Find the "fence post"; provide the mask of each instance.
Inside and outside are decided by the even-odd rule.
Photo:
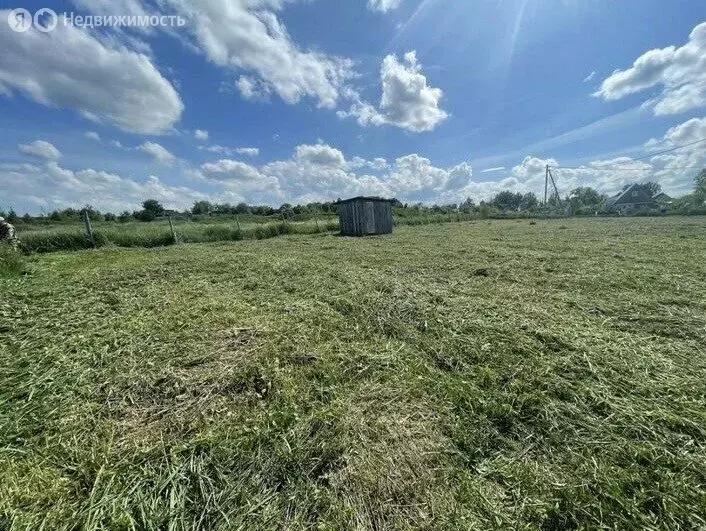
[[[316,210],[314,210],[314,216],[316,224],[316,232],[319,233],[320,231],[319,223],[318,220],[318,216]]]
[[[177,237],[173,224],[171,214],[169,217],[168,215],[168,220],[173,240],[173,243],[176,244],[178,243]]]
[[[239,221],[239,217],[236,213],[235,219],[236,218],[237,229],[240,233],[241,231],[241,227]]]
[[[88,211],[86,209],[84,212],[84,218],[85,226],[87,233],[89,244],[92,248],[95,248],[95,244],[92,229],[91,223]]]

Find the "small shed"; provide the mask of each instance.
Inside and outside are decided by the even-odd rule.
[[[377,197],[356,197],[338,202],[341,234],[345,236],[358,236],[391,234],[393,230],[392,201]]]

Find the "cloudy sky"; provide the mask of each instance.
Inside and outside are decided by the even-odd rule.
[[[409,202],[459,202],[470,196],[477,201],[504,190],[542,191],[546,163],[556,167],[559,189],[562,194],[582,184],[613,194],[628,182],[656,179],[674,196],[690,191],[698,166],[706,165],[706,3],[703,0],[73,0],[73,2],[22,2],[31,14],[46,6],[60,14],[53,31],[41,31],[32,25],[16,32],[18,6],[0,1],[0,209],[37,212],[90,203],[101,210],[136,209],[147,198],[160,199],[168,207],[184,209],[197,200],[276,204],[331,200],[361,194],[391,196]],[[76,22],[83,16],[162,16],[176,24],[91,28],[64,24],[64,12]],[[38,17],[40,30],[52,22],[50,14]],[[686,149],[660,154],[671,147],[694,143]]]

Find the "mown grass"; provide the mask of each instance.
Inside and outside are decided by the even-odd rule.
[[[697,529],[706,525],[706,220],[698,218],[606,220],[499,221],[398,228],[392,237],[349,239],[326,234],[234,243],[199,244],[148,250],[114,249],[40,256],[31,263],[29,276],[0,280],[0,529],[579,529]]]

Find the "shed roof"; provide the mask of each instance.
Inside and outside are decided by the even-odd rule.
[[[365,196],[359,196],[352,198],[338,201],[336,204],[342,204],[356,201],[377,202],[385,202],[392,203],[393,200],[379,197]]]

